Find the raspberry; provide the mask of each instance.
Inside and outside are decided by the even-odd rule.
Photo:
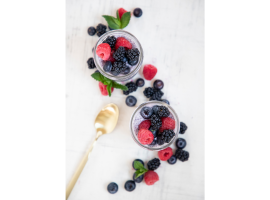
[[[116,41],[115,47],[116,51],[120,46],[127,48],[125,49],[132,49],[132,44],[126,39],[122,37],[118,37]]]
[[[145,65],[143,69],[143,74],[146,80],[151,80],[153,79],[157,72],[157,68],[154,66],[150,64],[146,65]]]
[[[149,129],[151,125],[151,121],[149,120],[144,120],[146,121],[142,121],[139,126],[139,130],[142,129]]]
[[[102,95],[107,96],[107,94],[108,96],[107,85],[105,85],[101,82],[99,82],[99,87]],[[111,94],[112,93],[114,89],[112,86],[111,90]]]
[[[175,128],[175,120],[174,120],[169,117],[165,117],[167,118],[161,118],[162,124],[162,125],[159,130],[161,132],[165,131],[163,130],[169,130],[167,129],[174,130]]]
[[[156,182],[159,181],[159,177],[157,173],[153,171],[150,170],[146,172],[144,176],[144,180],[147,186],[148,185],[152,185]]]
[[[125,9],[121,8],[118,9],[119,18],[121,19],[122,15],[127,12]]]
[[[154,137],[151,131],[150,131],[146,129],[140,129],[138,133],[138,140],[139,140],[141,144],[146,145],[151,144],[154,139]]]
[[[165,161],[166,161],[173,155],[172,148],[171,147],[167,147],[167,148],[158,152],[158,157],[159,155],[160,160]]]
[[[110,59],[109,58],[111,53],[111,49],[109,44],[105,43],[101,43],[103,44],[100,44],[97,48],[96,52],[99,57],[104,60]]]

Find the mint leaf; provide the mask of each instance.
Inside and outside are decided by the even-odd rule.
[[[137,171],[138,170],[142,168],[144,168],[144,167],[141,162],[137,161],[134,161],[134,167]]]
[[[111,84],[108,84],[106,88],[108,92],[110,98],[111,94],[111,90],[112,82],[109,83]]]
[[[138,170],[134,173],[136,174],[135,178],[138,178],[139,177],[148,171],[147,169],[143,168],[145,170]]]
[[[123,91],[127,91],[128,89],[128,87],[124,85],[118,83],[114,81],[112,83],[112,87],[123,90]]]
[[[95,80],[100,81],[102,82],[103,78],[101,77],[104,76],[100,73],[96,72],[97,73],[94,73],[91,75]]]
[[[107,22],[109,27],[113,29],[120,29],[121,25],[121,24],[120,20],[111,16],[105,15],[103,15],[103,16]]]
[[[113,82],[109,81],[104,81],[103,84],[105,85],[109,85]]]
[[[116,13],[117,19],[120,21],[119,13],[117,9]]]
[[[123,14],[121,18],[121,29],[125,28],[129,23],[131,16],[130,12],[127,12]]]

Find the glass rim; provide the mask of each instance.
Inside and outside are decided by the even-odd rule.
[[[143,49],[138,39],[132,34],[126,31],[117,29],[119,30],[115,30],[109,31],[102,35],[98,40],[95,45],[93,54],[94,60],[96,67],[102,75],[112,80],[119,81],[126,81],[130,79],[136,75],[140,69],[142,65],[144,56],[143,51]],[[136,41],[139,47],[138,47],[140,51],[140,55],[139,60],[137,64],[136,68],[129,73],[125,75],[121,76],[115,76],[111,74],[104,71],[102,66],[99,65],[97,61],[97,57],[96,50],[99,43],[101,41],[106,40],[104,39],[108,37],[107,36],[112,34],[115,33],[120,33],[118,32],[122,33],[121,32],[129,35]]]
[[[170,146],[171,146],[178,137],[178,135],[180,128],[180,122],[177,114],[173,108],[171,106],[164,102],[158,101],[148,101],[143,103],[135,109],[131,117],[130,122],[130,129],[133,140],[141,147],[148,150],[153,151],[159,151],[164,149]],[[151,103],[151,104],[155,103],[157,105],[161,106],[165,106],[169,109],[173,116],[175,121],[176,121],[176,129],[174,138],[168,143],[164,146],[160,147],[152,147],[141,144],[138,140],[137,136],[135,132],[133,132],[133,128],[132,123],[134,118],[137,113],[142,107],[146,106]]]

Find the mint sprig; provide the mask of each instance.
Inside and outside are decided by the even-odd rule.
[[[135,174],[136,174],[135,178],[138,178],[139,177],[148,171],[146,168],[145,169],[141,162],[137,161],[134,161],[134,167],[136,170]]]
[[[121,18],[120,20],[118,9],[116,13],[117,17],[118,18],[116,18],[112,16],[106,15],[102,15],[102,17],[104,17],[107,22],[109,27],[113,29],[122,29],[126,27],[129,23],[131,17],[131,13],[129,12],[124,13]]]
[[[96,72],[91,75],[95,80],[102,82],[105,85],[107,85],[106,89],[107,89],[109,96],[111,96],[111,89],[112,87],[118,89],[120,89],[124,91],[128,90],[128,87],[124,85],[118,83],[110,79],[109,79],[101,74],[102,73]]]

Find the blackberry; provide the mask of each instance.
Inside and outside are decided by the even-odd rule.
[[[153,93],[154,93],[154,89],[151,87],[147,87],[149,88],[145,88],[144,92],[143,92],[146,97],[148,98],[152,97]]]
[[[116,42],[116,38],[113,36],[109,36],[102,42],[105,43],[109,44],[111,48],[114,48]]]
[[[136,48],[134,49],[130,49],[126,51],[126,56],[129,61],[132,61],[139,58],[140,53],[138,49]]]
[[[150,118],[151,122],[151,129],[153,130],[157,130],[162,126],[162,122],[158,115],[153,114]]]
[[[111,69],[111,73],[116,76],[117,75],[121,73],[126,67],[126,63],[120,62],[114,62],[112,68]]]
[[[97,30],[93,27],[89,27],[88,30],[88,34],[91,36],[95,35],[96,31]]]
[[[157,113],[159,117],[168,117],[170,114],[170,112],[167,107],[163,106],[159,106]]]
[[[188,127],[187,127],[185,123],[181,122],[180,123],[180,132],[178,133],[183,134],[184,134]]]
[[[93,69],[96,68],[93,58],[91,58],[93,57],[89,58],[87,62],[88,66],[89,69]]]
[[[113,57],[116,61],[123,61],[125,57],[125,52],[126,52],[124,47],[121,46],[114,52]]]
[[[160,165],[160,160],[157,158],[155,158],[151,160],[147,163],[148,169],[153,171],[157,169]]]
[[[153,89],[153,94],[150,99],[151,100],[156,100],[160,101],[162,96],[165,94],[160,90],[158,89]]]
[[[186,151],[181,149],[177,149],[175,153],[175,155],[179,160],[183,162],[188,160],[189,158],[189,152]]]
[[[134,82],[130,82],[124,85],[128,87],[128,90],[127,91],[123,91],[123,94],[128,95],[133,92],[137,90],[137,88],[138,88]]]
[[[102,24],[98,24],[98,26],[96,28],[97,33],[98,37],[99,37],[105,33],[106,33],[106,29],[107,27],[106,26]]]
[[[172,130],[164,130],[160,135],[161,138],[164,142],[169,143],[175,135],[174,131]]]
[[[163,145],[165,143],[161,136],[159,135],[157,138],[157,144],[159,145]]]

